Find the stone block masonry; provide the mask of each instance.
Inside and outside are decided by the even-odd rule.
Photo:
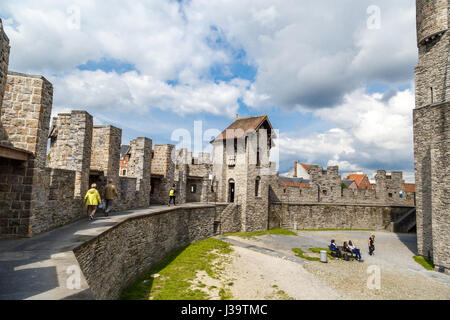
[[[93,130],[93,117],[85,111],[73,111],[69,114],[60,114],[53,119],[53,126],[50,135],[51,140],[49,158],[49,167],[59,169],[72,170],[76,172],[75,187],[74,195],[77,197],[83,197],[89,188],[89,179],[91,159]]]
[[[0,180],[4,181],[5,185],[0,190],[0,198],[5,200],[0,211],[1,229],[0,233],[3,237],[26,236],[33,236],[36,225],[35,212],[48,199],[43,184],[46,180],[45,166],[47,141],[52,102],[53,87],[44,77],[27,75],[9,72],[2,106],[0,120],[4,134],[2,144],[23,150],[29,153],[29,160],[24,162],[2,159],[2,171]],[[10,196],[12,201],[8,201]]]
[[[120,161],[120,150],[122,134],[122,130],[112,126],[94,126],[93,130],[92,149],[90,170],[102,171],[107,179],[112,179],[115,184],[118,184]]]
[[[436,266],[450,274],[450,248],[448,244],[450,240],[450,151],[450,82],[449,63],[450,51],[449,14],[450,0],[416,0],[417,14],[417,41],[419,56],[419,60],[415,70],[416,108],[414,112],[414,141],[417,211],[418,250],[421,255],[431,258]]]
[[[166,210],[137,217],[129,218],[95,238],[83,244],[74,250],[75,255],[92,292],[96,299],[118,299],[125,288],[137,280],[147,271],[158,264],[172,252],[194,242],[199,241],[214,235],[214,223],[215,217],[226,205],[204,206],[200,208],[186,207]]]
[[[450,102],[420,108],[414,110],[415,167],[416,173],[417,208],[417,222],[418,252],[425,257],[432,256],[435,264],[450,267],[450,251],[447,244],[450,240],[450,197],[449,193],[450,177]]]
[[[2,104],[7,78],[8,67],[10,50],[9,40],[3,29],[2,21],[0,18],[0,107]],[[0,141],[4,140],[2,128],[0,123]]]
[[[297,204],[278,203],[270,205],[269,216],[269,228],[279,228],[281,227],[293,230],[295,226],[299,229],[365,229],[388,230],[391,222],[395,221],[409,211],[412,207],[405,207],[374,205],[343,205]]]
[[[33,154],[36,161],[35,168],[41,168],[45,167],[48,135],[53,96],[53,87],[44,77],[27,75],[13,72],[8,73],[6,88],[1,111],[1,122],[6,135],[5,140],[2,140],[2,144],[25,150]]]
[[[159,177],[158,181],[154,183],[154,189],[152,192],[152,204],[167,204],[168,200],[169,192],[170,188],[175,184],[175,156],[174,158],[175,150],[175,145],[155,145],[154,150],[154,154],[152,162],[152,175]],[[179,194],[182,190],[178,190]]]

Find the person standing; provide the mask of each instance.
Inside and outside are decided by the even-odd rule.
[[[91,185],[91,189],[87,191],[87,192],[84,199],[84,203],[87,207],[87,211],[89,216],[89,220],[93,220],[97,209],[98,205],[102,203],[100,195],[97,189],[96,190],[97,186],[95,183]]]
[[[105,201],[105,216],[107,217],[112,208],[113,202],[115,200],[119,197],[118,193],[117,188],[113,183],[113,179],[109,179],[107,184],[104,190],[103,194]]]
[[[375,240],[375,235],[372,235],[369,239],[368,246],[369,244],[369,255],[373,256],[375,249],[375,244],[374,246]]]
[[[176,205],[176,192],[175,185],[172,185],[174,186],[170,189],[169,194],[169,202],[168,206],[170,207],[172,200],[175,207]]]

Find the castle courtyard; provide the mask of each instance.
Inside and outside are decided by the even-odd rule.
[[[393,299],[397,300],[434,299],[450,299],[450,276],[426,270],[412,259],[417,251],[415,234],[397,234],[384,231],[297,231],[295,235],[269,234],[258,236],[239,234],[216,236],[215,241],[228,245],[231,250],[219,255],[220,267],[213,278],[200,268],[190,283],[189,292],[201,290],[206,298],[212,300],[226,299],[241,300],[354,300]],[[78,289],[70,277],[76,274],[77,259],[83,261],[77,249],[85,243],[95,242],[131,221],[152,215],[156,216],[165,213],[174,215],[179,210],[205,210],[212,205],[202,204],[185,204],[176,209],[163,206],[155,206],[148,209],[116,213],[109,217],[99,217],[93,224],[86,221],[80,221],[31,239],[2,241],[0,251],[0,299],[70,299],[84,300],[94,298],[82,273]],[[319,256],[310,252],[310,248],[326,248],[331,238],[339,243],[351,239],[361,250],[364,262],[329,259],[327,264],[317,261],[310,261],[296,256],[292,249],[301,248],[310,258]],[[369,276],[367,269],[377,265],[380,269],[380,288],[370,289],[367,284]],[[371,234],[376,234],[376,254],[370,257],[365,250],[367,240]],[[113,270],[103,271],[120,288],[121,284],[120,272],[124,271],[119,265],[118,273]],[[112,262],[92,263],[89,267],[92,273],[106,265],[114,270]],[[148,288],[148,298],[151,298],[153,289],[165,290],[164,286],[153,284]],[[187,251],[190,245],[179,252]],[[137,283],[147,281],[141,278]]]

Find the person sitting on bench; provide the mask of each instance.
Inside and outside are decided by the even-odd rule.
[[[340,259],[341,257],[341,252],[337,246],[336,245],[335,240],[331,240],[331,243],[329,247],[331,252],[335,252],[337,257]]]
[[[353,244],[351,240],[350,240],[348,244],[349,249],[350,247],[351,252],[355,254],[359,262],[360,260],[361,262],[362,257],[361,256],[360,250],[356,248]]]
[[[350,253],[351,255],[349,256],[352,256],[352,250],[349,247],[348,243],[346,241],[345,243],[344,241],[343,246],[344,253]],[[344,257],[345,259],[346,254]]]

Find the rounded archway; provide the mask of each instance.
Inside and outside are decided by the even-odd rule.
[[[234,179],[230,179],[228,182],[228,202],[230,203],[234,203],[235,201],[235,189],[236,187]]]

